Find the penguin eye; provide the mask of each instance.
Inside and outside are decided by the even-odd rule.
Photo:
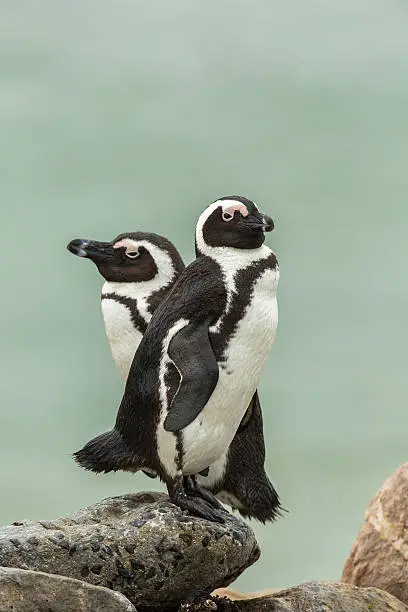
[[[139,251],[135,250],[137,251],[126,251],[126,256],[131,259],[137,259],[135,258],[139,257]]]
[[[227,222],[231,221],[234,217],[234,215],[229,212],[224,211],[222,214],[222,217],[223,221]]]

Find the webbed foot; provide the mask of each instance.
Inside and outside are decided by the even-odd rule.
[[[184,479],[180,476],[175,479],[168,487],[168,491],[170,499],[173,503],[183,510],[187,510],[191,514],[208,520],[214,522],[225,523],[224,519],[221,515],[220,511],[216,509],[207,501],[201,497],[192,489],[186,489]]]
[[[189,481],[186,487],[187,490],[200,497],[210,504],[212,507],[225,513],[229,513],[222,505],[218,500],[214,494],[197,483],[195,476],[184,477]]]

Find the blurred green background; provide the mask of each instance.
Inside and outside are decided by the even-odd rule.
[[[406,370],[408,171],[408,5],[404,2],[350,0],[144,1],[15,0],[1,3],[0,35],[0,155],[2,296],[1,301],[0,522],[61,516],[109,495],[152,488],[152,481],[142,475],[90,475],[75,466],[70,453],[114,422],[122,388],[105,339],[99,304],[101,280],[91,262],[77,260],[64,249],[73,237],[107,240],[122,231],[151,230],[173,239],[187,261],[193,258],[193,227],[201,210],[220,195],[238,193],[252,198],[275,219],[276,231],[267,238],[281,260],[279,334],[261,386],[268,454],[268,470],[290,513],[274,525],[254,526],[262,546],[262,558],[235,583],[242,591],[288,585],[309,579],[338,579],[368,502],[385,477],[407,458],[407,379]]]

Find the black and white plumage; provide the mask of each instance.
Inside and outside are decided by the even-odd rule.
[[[206,209],[199,219],[196,235],[199,258],[187,267],[155,313],[134,358],[114,430],[91,441],[75,456],[82,466],[95,471],[109,471],[119,469],[152,469],[165,481],[173,501],[199,515],[219,521],[219,515],[210,505],[211,499],[197,484],[195,477],[220,459],[230,445],[256,390],[262,369],[274,339],[277,323],[276,288],[279,274],[275,254],[264,245],[264,230],[273,229],[272,221],[260,213],[252,201],[235,196],[219,200]],[[253,414],[261,415],[256,402]]]
[[[69,242],[68,250],[77,256],[90,259],[96,264],[105,281],[102,290],[101,301],[105,327],[114,360],[122,378],[126,380],[134,355],[154,311],[173,285],[184,266],[178,251],[170,241],[153,233],[137,232],[121,234],[110,242],[76,239]],[[256,393],[242,420],[229,449],[224,452],[221,458],[210,466],[205,476],[201,474],[197,476],[197,482],[217,495],[220,500],[228,504],[245,516],[262,521],[273,520],[279,512],[279,501],[278,496],[265,471],[265,448],[261,407]]]
[[[113,357],[121,377],[126,380],[134,355],[153,313],[185,267],[181,257],[174,245],[164,237],[153,233],[136,232],[121,234],[109,243],[92,240],[74,239],[68,245],[68,250],[78,256],[92,260],[105,280],[102,290],[101,304],[106,333]]]

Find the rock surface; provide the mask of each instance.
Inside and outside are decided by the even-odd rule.
[[[341,579],[345,582],[361,586],[375,586],[391,593],[408,604],[408,462],[398,469],[388,478],[372,500],[366,512],[366,517],[346,562]]]
[[[187,599],[194,590],[212,590],[229,584],[259,557],[260,551],[253,532],[247,524],[227,513],[225,524],[213,523],[184,514],[168,500],[166,495],[154,493],[140,493],[106,499],[71,516],[50,521],[22,521],[0,529],[0,565],[58,574],[120,591],[140,610],[171,610],[177,608],[180,601]]]
[[[8,568],[0,567],[0,611],[27,612],[98,612],[104,610],[111,612],[136,612],[134,606],[120,593],[103,588],[90,585],[84,582],[56,575],[30,571],[14,568]]]
[[[221,601],[218,607],[219,612],[223,610],[230,612],[354,612],[408,612],[408,608],[400,601],[388,593],[375,588],[360,588],[355,586],[340,583],[320,582],[308,582],[295,587],[280,591],[275,594],[253,599],[237,600],[224,607]],[[209,605],[204,604],[200,607],[190,607],[191,612],[203,612],[212,609]]]
[[[282,590],[278,588],[266,589],[259,591],[249,593],[245,593],[229,588],[220,588],[215,590],[212,594],[213,595],[230,599],[231,600],[239,600],[252,599],[262,597],[269,595],[274,594]]]

